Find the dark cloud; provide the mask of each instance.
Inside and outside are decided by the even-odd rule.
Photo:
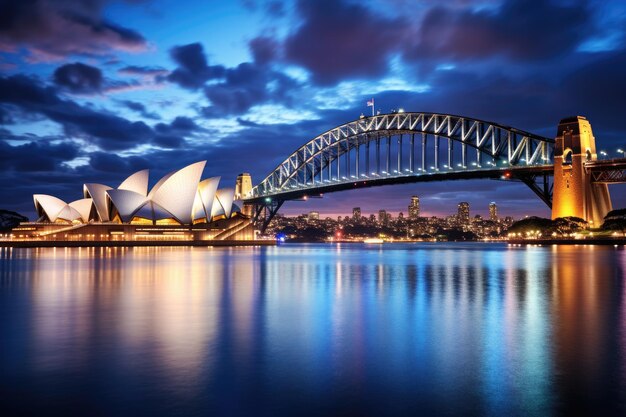
[[[592,13],[586,6],[586,2],[557,2],[549,0],[541,0],[533,1],[531,6],[526,0],[507,0],[498,8],[483,8],[476,10],[465,8],[434,7],[424,16],[417,34],[412,38],[418,41],[406,50],[406,57],[411,60],[438,59],[478,59],[495,56],[502,56],[517,60],[528,60],[549,59],[565,55],[575,50],[582,40],[593,32]]]
[[[222,77],[225,71],[224,66],[209,66],[202,46],[199,42],[186,45],[174,47],[169,51],[172,58],[179,66],[167,76],[168,80],[177,84],[186,89],[197,89],[202,87],[208,80]]]
[[[118,102],[125,107],[141,115],[142,117],[157,120],[162,118],[156,113],[148,111],[145,105],[139,102],[128,100],[122,100]]]
[[[1,106],[0,107],[0,125],[6,125],[14,123],[13,117],[11,115],[9,111],[5,108]]]
[[[99,182],[115,185],[124,178],[136,171],[150,167],[150,164],[148,160],[144,158],[135,156],[127,157],[122,157],[113,153],[107,152],[94,152],[89,155],[89,165],[94,170],[103,173],[114,173],[118,176],[112,176],[106,179],[101,173],[100,176]]]
[[[79,149],[77,145],[68,142],[64,142],[57,144],[51,144],[45,141],[29,142],[13,147],[0,139],[0,165],[2,165],[2,171],[14,170],[17,171],[40,172],[62,170],[61,163],[69,161],[75,158],[79,155]]]
[[[300,0],[298,4],[298,12],[303,21],[285,40],[285,53],[287,61],[300,65],[310,71],[315,82],[324,85],[334,84],[344,79],[361,77],[370,78],[382,75],[387,71],[390,54],[400,49],[408,33],[409,23],[401,18],[389,18],[373,11],[358,3],[349,3],[344,0],[328,0],[312,1]]]
[[[280,103],[290,106],[292,93],[297,89],[298,83],[286,75],[252,63],[243,63],[234,68],[227,69],[224,81],[214,84],[207,85],[204,90],[206,96],[211,102],[211,106],[202,109],[206,117],[218,117],[243,114],[255,105],[263,103]]]
[[[53,80],[56,85],[73,93],[86,94],[100,93],[102,89],[104,79],[100,69],[81,63],[77,62],[72,64],[67,64],[57,68],[54,72],[53,76]]]
[[[159,143],[167,143],[152,128],[143,122],[133,122],[121,117],[105,112],[99,112],[89,107],[82,106],[72,101],[61,99],[57,94],[54,88],[43,86],[33,78],[19,76],[0,77],[0,102],[14,106],[25,112],[40,114],[63,126],[66,135],[90,140],[105,150],[117,150],[133,148],[140,144]],[[170,137],[167,142],[169,147],[175,143]],[[182,144],[182,138],[178,143]]]
[[[145,76],[162,76],[166,75],[170,72],[162,67],[154,66],[134,66],[130,65],[122,68],[118,70],[118,73],[122,75]]]
[[[104,1],[96,0],[0,0],[0,51],[17,52],[22,46],[28,49],[29,59],[38,61],[53,60],[77,54],[86,55],[108,55],[113,50],[132,52],[145,50],[146,42],[142,35],[133,30],[112,23],[102,17],[102,8]]]
[[[185,133],[189,133],[202,130],[191,118],[186,117],[182,116],[177,116],[174,120],[170,125],[170,128],[173,130]]]
[[[170,149],[182,147],[185,143],[184,137],[189,136],[197,132],[205,131],[204,129],[197,125],[192,119],[178,115],[170,124],[160,123],[155,126],[156,135],[154,141],[155,144],[164,148],[168,148]]]
[[[254,62],[255,62],[261,65],[267,64],[275,59],[278,55],[279,46],[278,42],[274,39],[270,37],[263,36],[259,36],[251,40],[249,44],[253,56]]]
[[[178,116],[169,124],[164,123],[160,123],[155,126],[155,130],[159,133],[164,134],[170,134],[175,133],[181,135],[185,135],[204,130],[199,126],[190,118],[182,116]]]

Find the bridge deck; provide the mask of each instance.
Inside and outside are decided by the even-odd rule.
[[[404,175],[372,176],[365,178],[355,179],[349,182],[344,181],[335,183],[327,181],[308,185],[302,185],[295,189],[290,189],[261,196],[244,199],[244,204],[264,204],[273,200],[287,201],[303,199],[307,197],[318,197],[327,193],[356,189],[387,185],[427,182],[455,180],[484,179],[503,179],[503,175],[507,180],[520,180],[523,176],[534,175],[553,175],[553,165],[548,165],[487,169],[483,168],[471,170],[454,170],[448,171],[444,170],[425,173],[412,173]]]
[[[609,184],[614,183],[622,183],[626,182],[626,158],[619,158],[617,159],[601,160],[589,161],[585,162],[585,170],[591,174],[592,178],[592,182]]]

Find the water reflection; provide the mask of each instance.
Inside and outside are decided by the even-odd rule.
[[[0,334],[3,351],[0,360],[2,398],[0,405],[9,410],[40,412],[51,405],[63,410],[97,411],[105,415],[164,414],[273,415],[302,413],[376,415],[416,413],[530,414],[571,413],[609,407],[615,412],[626,410],[626,320],[625,251],[611,247],[575,246],[529,247],[471,244],[371,245],[299,245],[263,248],[166,248],[0,249]],[[31,399],[44,397],[46,404]]]

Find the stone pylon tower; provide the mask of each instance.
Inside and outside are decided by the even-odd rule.
[[[604,217],[612,208],[607,184],[597,184],[591,182],[591,175],[585,171],[584,165],[585,161],[597,159],[595,140],[590,123],[583,116],[578,116],[561,120],[558,127],[554,153],[554,185],[552,211],[552,219],[560,217],[578,217],[584,219],[593,227],[599,227],[602,223]]]
[[[251,176],[249,173],[242,173],[237,176],[235,188],[235,200],[239,200],[246,196],[252,189],[252,185]],[[252,207],[245,205],[241,207],[243,213],[247,215],[252,215]]]

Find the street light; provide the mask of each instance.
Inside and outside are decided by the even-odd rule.
[[[620,149],[617,150],[617,153],[622,154],[622,157],[624,157],[624,156],[625,151],[624,150],[620,148]]]
[[[608,156],[606,155],[608,154],[604,151],[600,151],[600,155],[604,157]]]

